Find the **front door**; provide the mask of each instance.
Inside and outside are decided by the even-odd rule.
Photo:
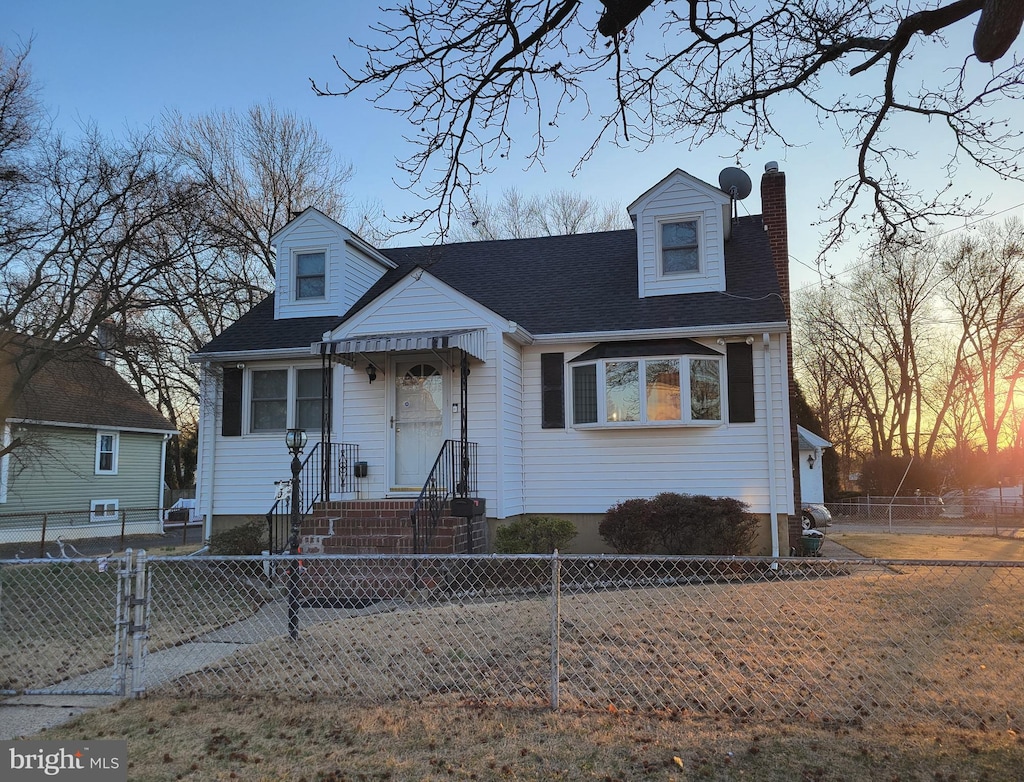
[[[394,413],[392,420],[393,472],[392,491],[420,491],[444,442],[444,420],[443,416],[445,395],[443,365],[432,357],[422,360],[395,362]]]

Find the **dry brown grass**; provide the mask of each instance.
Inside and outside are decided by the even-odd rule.
[[[828,538],[863,556],[871,558],[922,559],[928,560],[1024,561],[1024,540],[985,536],[955,536],[900,533],[852,533],[830,532]]]
[[[1021,569],[882,567],[868,563],[821,578],[613,590],[567,595],[562,600],[563,708],[561,712],[546,710],[547,600],[439,604],[304,625],[297,643],[271,637],[137,702],[126,702],[45,734],[44,738],[128,738],[131,780],[571,780],[763,780],[767,782],[946,782],[1018,780],[1024,767],[1024,635]],[[963,559],[966,545],[987,545],[985,558],[1009,560],[1018,541],[955,539],[915,547],[909,536],[850,535],[840,542],[873,558],[872,546],[901,546],[901,559]]]
[[[431,703],[375,705],[328,699],[264,698],[197,700],[156,698],[120,704],[39,736],[48,739],[127,738],[131,779],[140,782],[229,780],[573,780],[758,780],[762,782],[895,782],[953,780],[1016,780],[1024,763],[1024,740],[1008,730],[964,731],[924,723],[881,730],[827,728],[813,723],[750,722],[689,716],[599,712],[555,713],[542,709],[517,709]]]

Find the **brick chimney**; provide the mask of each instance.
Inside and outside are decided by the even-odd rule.
[[[801,535],[801,496],[799,458],[799,444],[796,417],[797,386],[793,373],[792,317],[790,295],[789,271],[788,233],[785,172],[780,172],[777,161],[765,164],[765,171],[761,181],[762,219],[764,228],[767,232],[784,308],[786,319],[790,326],[787,336],[787,359],[792,465],[792,475],[794,491],[794,514],[789,517],[789,538],[791,547],[798,548]]]
[[[769,239],[774,263],[784,304],[787,320],[791,320],[789,280],[787,208],[786,201],[786,174],[780,171],[776,162],[772,161],[767,164],[761,182],[762,220]]]

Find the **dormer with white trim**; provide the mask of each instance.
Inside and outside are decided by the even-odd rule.
[[[395,264],[358,236],[315,208],[307,208],[270,238],[277,257],[275,307],[275,319],[342,315],[378,280]]]
[[[678,168],[627,207],[637,233],[639,298],[725,290],[726,285],[724,243],[728,238],[731,204],[729,196],[721,190],[688,174]]]

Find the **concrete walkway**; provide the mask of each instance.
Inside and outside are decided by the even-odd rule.
[[[172,681],[216,663],[248,646],[283,636],[287,631],[287,603],[283,598],[264,605],[251,617],[205,634],[187,643],[150,653],[145,656],[144,680],[147,690]],[[92,709],[108,707],[122,700],[121,696],[61,694],[58,690],[99,691],[111,689],[114,671],[112,666],[82,675],[41,690],[44,694],[14,696],[0,700],[0,740],[12,740],[29,737],[44,729],[61,725]],[[392,610],[400,607],[390,600],[360,608],[317,608],[313,611],[299,609],[300,630],[322,622]],[[131,680],[125,685],[130,695]]]

